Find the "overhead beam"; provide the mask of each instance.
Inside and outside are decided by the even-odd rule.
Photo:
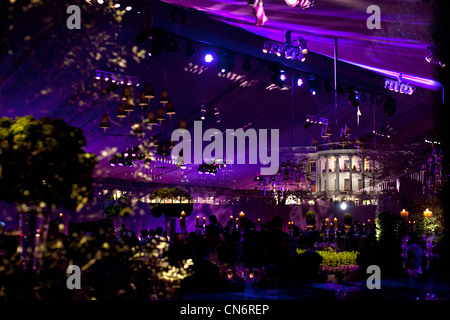
[[[282,64],[287,67],[318,76],[330,80],[334,79],[334,59],[310,51],[305,62],[289,60],[272,54],[266,54],[261,51],[265,40],[265,38],[242,29],[211,18],[206,13],[190,9],[180,7],[160,2],[153,2],[151,9],[153,26],[163,29],[170,33],[180,37],[205,43],[217,48],[223,48],[241,54],[264,60]],[[341,61],[337,61],[336,66],[339,71],[339,82],[348,85],[354,85],[367,92],[372,92],[376,94],[385,94],[384,83],[384,76],[376,73]],[[372,82],[377,79],[376,83]],[[355,73],[358,77],[354,77]]]

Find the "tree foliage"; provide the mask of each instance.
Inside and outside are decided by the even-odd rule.
[[[39,205],[43,203],[47,205],[63,205],[74,210],[86,204],[92,195],[93,171],[97,162],[95,154],[85,152],[83,148],[86,143],[82,130],[67,125],[63,120],[44,117],[38,120],[31,116],[13,118],[0,118],[0,200],[33,205]]]
[[[175,187],[173,188],[165,188],[161,188],[154,191],[151,196],[151,199],[158,201],[155,203],[151,203],[150,206],[151,212],[153,216],[158,217],[162,216],[164,214],[169,217],[180,217],[181,212],[184,211],[188,217],[192,213],[193,209],[193,199],[191,195],[186,191],[180,188]]]
[[[313,211],[309,211],[306,213],[305,220],[306,218],[306,223],[309,225],[315,225],[316,223],[315,213]]]
[[[376,220],[376,230],[377,238],[381,245],[395,246],[400,242],[401,238],[401,218],[397,215],[389,211],[385,211],[377,215]]]

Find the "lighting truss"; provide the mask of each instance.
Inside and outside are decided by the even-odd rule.
[[[439,145],[442,144],[438,141],[434,141],[426,139],[425,138],[425,142],[431,144],[435,144]]]
[[[113,82],[120,84],[125,84],[129,86],[133,85],[137,87],[138,85],[139,87],[139,77],[132,76],[114,73],[100,70],[96,70],[95,72],[96,74],[95,79],[99,80],[103,80],[109,82],[109,81],[115,83]]]
[[[316,124],[327,126],[328,124],[328,120],[329,119],[320,117],[317,115],[310,115],[306,114],[306,121],[307,123]]]
[[[417,88],[413,86],[402,81],[401,77],[400,75],[398,80],[389,79],[385,79],[385,89],[390,89],[388,90],[393,91],[405,94],[412,95],[416,89]]]
[[[373,130],[373,134],[377,135],[377,136],[390,138],[391,136],[387,134],[384,134],[377,130]]]
[[[427,62],[432,63],[433,63],[440,66],[441,68],[445,68],[446,64],[442,62],[435,49],[436,48],[431,47],[427,47],[425,58]]]
[[[203,164],[199,165],[198,170],[198,174],[205,174],[216,175],[218,170],[219,170],[226,166],[225,164],[217,163],[214,163],[210,164]]]
[[[280,57],[283,56],[287,59],[291,59],[293,60],[297,59],[303,62],[307,59],[305,57],[308,52],[307,46],[307,42],[303,37],[299,37],[299,39],[295,41],[290,41],[290,34],[287,34],[286,38],[286,42],[284,43],[275,42],[266,40],[262,50],[264,53],[275,54]]]

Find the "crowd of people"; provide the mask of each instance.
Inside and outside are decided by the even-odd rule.
[[[147,253],[154,254],[159,259],[167,258],[167,266],[179,266],[189,259],[193,260],[192,273],[177,286],[178,295],[193,292],[207,292],[224,290],[225,279],[221,278],[219,265],[245,266],[251,269],[264,267],[267,272],[265,278],[260,281],[259,286],[270,289],[291,289],[315,282],[327,282],[327,276],[320,268],[322,257],[315,251],[328,246],[344,251],[350,250],[359,251],[357,262],[359,268],[348,277],[347,281],[360,281],[367,278],[365,271],[369,265],[378,265],[383,271],[383,278],[411,278],[427,281],[430,276],[423,239],[415,234],[411,236],[405,253],[407,257],[406,264],[402,257],[402,246],[396,243],[380,245],[376,240],[374,226],[363,228],[355,221],[353,225],[340,229],[335,233],[322,228],[315,230],[302,230],[294,228],[288,232],[282,231],[283,219],[277,216],[264,224],[257,224],[246,218],[239,226],[229,223],[224,226],[212,214],[206,227],[174,234],[173,239],[168,239],[169,231],[159,227],[153,230],[141,230],[138,236],[123,225],[116,231],[112,219],[101,220],[95,223],[70,225],[67,233],[62,233],[57,220],[50,223],[45,249],[39,257],[36,277],[28,282],[34,297],[45,299],[79,298],[84,299],[94,296],[99,299],[122,299],[147,298],[151,295],[138,279],[148,279],[147,273],[162,263],[147,264],[145,269],[135,257]],[[0,224],[0,292],[6,296],[19,298],[26,294],[26,286],[19,286],[27,276],[23,269],[23,260],[17,250],[19,242],[9,229],[6,233]],[[66,276],[65,271],[68,264],[82,265],[85,272],[83,279],[86,283],[83,293],[68,291],[65,285]],[[163,243],[168,250],[156,251]],[[297,254],[297,249],[302,249],[302,254]],[[163,291],[167,289],[160,289],[151,291]]]

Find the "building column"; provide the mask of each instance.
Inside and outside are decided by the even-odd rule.
[[[336,156],[335,174],[336,176],[335,193],[335,196],[338,197],[340,189],[340,185],[339,176],[340,172],[339,161],[339,155],[337,155]]]
[[[326,195],[327,193],[328,192],[330,183],[329,178],[329,169],[328,156],[325,156],[325,174],[324,176],[327,182],[326,181],[325,190]]]
[[[372,179],[373,187],[375,188],[376,183],[375,180],[375,162],[376,161],[372,160]]]
[[[321,162],[320,157],[317,157],[316,162],[316,192],[320,192],[321,190],[322,183],[321,182],[322,175]]]
[[[352,183],[352,167],[353,169],[352,160],[353,156],[351,154],[349,157],[350,168],[349,169],[349,195],[352,195],[353,194],[352,190],[353,192]]]
[[[362,188],[365,188],[365,158],[362,158],[361,174],[362,178]]]

